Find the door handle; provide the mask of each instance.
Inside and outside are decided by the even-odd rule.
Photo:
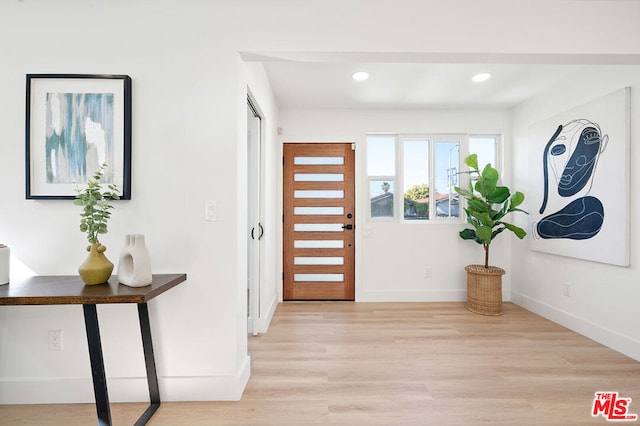
[[[345,224],[347,225],[343,225],[342,228],[348,230],[353,230],[354,228],[355,227],[351,224]]]
[[[259,240],[263,237],[264,233],[264,229],[262,225],[260,224],[262,223],[258,223],[258,226],[260,230],[260,235],[259,233],[258,240]]]
[[[250,235],[251,235],[252,240],[256,239],[255,238],[254,235],[255,227],[252,227]]]

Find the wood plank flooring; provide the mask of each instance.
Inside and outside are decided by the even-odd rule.
[[[600,425],[608,423],[602,416],[593,419],[591,409],[595,391],[615,391],[632,400],[629,411],[640,415],[640,363],[507,302],[502,317],[484,317],[466,311],[462,303],[329,303],[305,302],[280,304],[267,334],[248,338],[252,360],[252,377],[240,402],[164,402],[149,424],[153,426],[176,425],[367,425]],[[0,406],[0,425],[96,425],[94,406],[89,404]],[[112,404],[114,424],[131,425],[146,404]]]

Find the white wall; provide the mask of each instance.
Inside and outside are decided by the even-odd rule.
[[[246,201],[238,201],[245,188],[243,182],[246,147],[246,81],[242,81],[242,63],[236,48],[226,47],[217,31],[225,30],[224,18],[205,8],[202,15],[180,2],[129,2],[63,1],[59,2],[3,2],[0,6],[0,27],[2,67],[0,114],[3,126],[0,160],[1,199],[0,234],[15,256],[37,274],[74,274],[85,256],[86,241],[78,229],[79,212],[71,201],[37,201],[24,199],[24,115],[25,73],[110,73],[131,75],[133,82],[133,153],[132,200],[117,202],[105,243],[111,260],[116,262],[127,233],[145,233],[154,272],[187,272],[188,281],[149,303],[162,399],[169,400],[238,399],[249,376],[246,331],[246,246],[242,246],[246,232]],[[0,402],[91,402],[93,397],[81,308],[77,307],[9,307],[0,309]],[[102,306],[98,308],[111,401],[144,401],[147,396],[135,306]],[[64,352],[52,353],[47,349],[47,330],[60,328],[64,333]],[[204,220],[205,199],[219,201],[218,220],[210,223]]]
[[[461,301],[466,299],[466,274],[463,267],[468,263],[483,263],[484,253],[480,245],[459,239],[458,232],[464,228],[464,223],[445,223],[433,221],[427,223],[371,221],[368,217],[369,192],[366,174],[365,133],[392,132],[409,134],[478,133],[504,134],[505,146],[511,145],[510,128],[510,112],[505,110],[311,110],[282,110],[280,116],[281,142],[351,142],[356,144],[356,301]],[[492,246],[491,263],[509,270],[509,239],[516,238],[504,233]],[[503,291],[505,300],[509,300],[510,274],[503,276]],[[426,268],[431,269],[431,277],[425,278]],[[508,170],[503,180],[508,183],[509,175]],[[372,237],[362,237],[365,232]]]
[[[105,242],[111,259],[116,259],[126,233],[145,233],[155,272],[187,272],[189,281],[149,303],[163,400],[237,399],[250,374],[246,345],[246,203],[242,195],[246,193],[246,126],[244,122],[247,76],[239,52],[415,53],[416,57],[434,61],[577,61],[583,55],[640,54],[640,3],[624,1],[512,0],[397,0],[389,3],[366,0],[328,0],[311,4],[296,1],[218,0],[103,1],[99,0],[29,0],[0,2],[0,120],[3,130],[0,140],[0,240],[11,247],[15,257],[38,274],[74,274],[84,257],[84,236],[77,231],[78,211],[70,202],[24,200],[24,87],[26,73],[125,73],[133,78],[133,200],[118,202]],[[4,307],[0,309],[0,402],[84,402],[92,400],[89,367],[80,307]],[[134,306],[100,306],[99,311],[112,401],[145,400],[144,374]],[[48,329],[63,329],[65,351],[53,354],[46,349]],[[218,222],[204,222],[204,200],[219,201]],[[359,138],[366,125],[329,136]],[[371,250],[392,230],[375,228]],[[596,22],[586,31],[572,31],[576,22]],[[270,174],[277,166],[277,152],[269,154]],[[446,238],[425,227],[425,236]],[[269,193],[281,204],[272,185]],[[304,137],[323,137],[320,131]]]
[[[640,319],[637,302],[640,298],[640,271],[638,267],[640,259],[637,243],[640,239],[638,220],[640,213],[640,200],[634,196],[640,176],[635,166],[640,160],[640,152],[637,148],[640,137],[640,67],[636,66],[618,67],[596,67],[582,71],[517,108],[514,113],[514,168],[515,182],[530,191],[534,183],[529,181],[528,164],[531,159],[531,152],[528,140],[528,128],[532,124],[614,92],[625,87],[631,87],[631,98],[630,253],[631,266],[627,268],[551,255],[530,250],[526,244],[514,245],[512,260],[513,277],[512,282],[512,299],[517,303],[632,357],[640,361]],[[572,289],[571,297],[564,296],[562,287],[568,283]],[[540,206],[526,205],[530,211]],[[603,246],[601,250],[609,249]]]

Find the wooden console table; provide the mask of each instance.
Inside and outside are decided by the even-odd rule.
[[[137,303],[150,399],[150,405],[134,425],[145,425],[160,405],[160,399],[157,375],[153,350],[147,302],[157,296],[186,280],[186,274],[154,274],[152,284],[144,287],[129,287],[118,283],[117,276],[112,276],[108,283],[88,286],[84,285],[79,276],[36,276],[20,281],[12,281],[7,285],[0,286],[0,305],[57,305],[82,304],[88,343],[98,421],[99,426],[112,424],[96,306],[98,304]]]

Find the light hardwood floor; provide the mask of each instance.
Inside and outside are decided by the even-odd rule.
[[[280,304],[267,334],[248,338],[252,360],[252,377],[240,402],[215,402],[163,403],[148,425],[346,425],[355,426],[395,425],[607,425],[603,417],[590,417],[595,391],[615,391],[632,400],[629,412],[640,413],[640,363],[512,304],[505,304],[505,314],[500,317],[483,317],[466,311],[462,303],[325,303],[307,302]],[[96,425],[94,406],[89,404],[0,406],[0,425]],[[112,404],[113,424],[131,425],[144,408],[144,404]]]

